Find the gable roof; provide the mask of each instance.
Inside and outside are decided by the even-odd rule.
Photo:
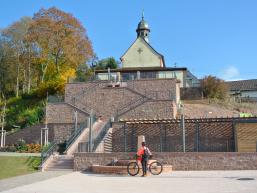
[[[226,82],[228,85],[231,91],[240,91],[238,90],[245,91],[243,90],[247,91],[256,90],[257,92],[257,79],[249,79],[251,80],[246,80],[232,81],[228,81]]]
[[[142,39],[144,43],[148,46],[149,46],[152,51],[158,55],[161,56],[163,63],[163,67],[165,67],[165,63],[164,56],[155,50],[145,39],[139,36],[139,37],[136,38],[136,39],[125,52],[120,58],[121,62],[122,60],[122,59],[124,56],[128,51],[136,42],[140,37],[141,41]]]

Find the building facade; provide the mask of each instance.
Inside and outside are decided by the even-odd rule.
[[[122,65],[122,67],[118,69],[96,70],[96,79],[101,80],[126,81],[130,80],[149,79],[162,79],[175,78],[180,81],[180,87],[199,87],[200,83],[198,79],[185,67],[177,68],[179,67],[166,67],[165,62],[164,56],[158,52],[150,45],[149,40],[150,29],[148,24],[145,20],[143,15],[142,18],[138,25],[136,30],[137,34],[137,38],[127,50],[120,58]]]

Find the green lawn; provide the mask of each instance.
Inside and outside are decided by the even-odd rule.
[[[36,172],[38,167],[40,163],[40,157],[16,157],[0,156],[0,179],[8,178],[10,177],[27,174],[29,173]]]

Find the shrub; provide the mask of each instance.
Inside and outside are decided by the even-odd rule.
[[[59,80],[52,80],[45,82],[40,84],[40,85],[37,91],[37,96],[41,98],[47,97],[46,96],[48,92],[49,95],[53,95],[57,93],[62,93],[63,95],[64,91],[64,88],[65,82],[63,82]]]
[[[27,153],[40,153],[41,151],[41,145],[39,144],[28,144],[26,145],[27,147]]]
[[[25,141],[26,140],[20,139],[19,139],[16,145],[17,151],[18,152],[22,153],[26,152],[28,148],[27,147]]]
[[[201,82],[201,89],[202,87],[204,97],[206,97],[212,99],[225,99],[228,95],[228,88],[224,81],[216,77],[212,76],[209,75],[209,76],[204,77]]]

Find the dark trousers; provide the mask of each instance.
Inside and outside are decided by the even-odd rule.
[[[141,161],[143,173],[143,175],[146,175],[147,173],[147,161],[149,160],[145,159],[142,159]]]

